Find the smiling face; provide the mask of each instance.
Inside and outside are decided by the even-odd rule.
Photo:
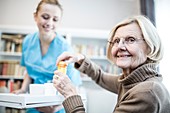
[[[61,14],[62,12],[60,8],[56,5],[49,4],[45,3],[42,3],[40,7],[40,8],[37,13],[34,14],[34,17],[38,27],[40,34],[40,36],[50,37],[54,36],[56,29],[57,28],[59,23],[60,23],[61,15],[63,14]]]
[[[147,55],[148,51],[147,46],[144,40],[137,40],[133,43],[131,44],[127,44],[124,39],[129,37],[137,39],[142,39],[142,33],[137,23],[133,22],[133,23],[123,26],[119,27],[116,31],[115,36],[114,34],[113,40],[117,39],[115,38],[120,38],[120,41],[117,46],[113,46],[111,52],[111,53],[113,57],[113,61],[116,65],[124,70],[127,70],[131,72],[134,69],[145,62],[147,59]]]

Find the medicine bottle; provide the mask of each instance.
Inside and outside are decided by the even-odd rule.
[[[67,70],[67,63],[63,61],[60,61],[57,66],[58,66],[58,70],[63,73],[66,74]]]

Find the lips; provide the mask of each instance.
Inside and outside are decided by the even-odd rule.
[[[133,55],[117,55],[118,58],[131,57]]]
[[[47,31],[53,30],[53,27],[48,26],[44,25],[42,26],[46,32]]]

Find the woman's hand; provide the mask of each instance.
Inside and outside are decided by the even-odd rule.
[[[80,62],[85,58],[84,55],[80,54],[74,54],[67,52],[63,52],[58,58],[56,62],[56,66],[60,61],[64,61],[68,64],[71,63]]]
[[[26,93],[26,91],[21,89],[19,89],[14,91],[11,93],[17,94]]]
[[[54,105],[56,106],[51,106],[43,107],[39,107],[35,108],[40,112],[47,113],[54,113],[62,109],[64,107],[61,105]]]
[[[54,73],[53,80],[54,87],[60,92],[58,93],[60,93],[66,98],[71,97],[69,96],[77,95],[78,94],[76,90],[76,88],[72,83],[70,79],[69,80],[68,76],[56,70]]]

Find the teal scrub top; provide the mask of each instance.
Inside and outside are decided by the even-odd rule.
[[[47,52],[43,57],[41,53],[41,52],[39,35],[37,31],[36,33],[27,35],[24,39],[22,46],[22,50],[21,65],[25,67],[26,67],[28,75],[32,78],[33,82],[39,84],[43,84],[53,79],[54,72],[57,68],[56,63],[56,61],[59,55],[65,51],[72,52],[73,52],[72,48],[68,43],[64,37],[58,34],[56,34],[56,36],[50,44]],[[67,67],[67,74],[69,78],[70,78],[74,85],[78,86],[79,85],[82,83],[80,75],[80,73],[75,69],[73,64],[69,64]],[[65,113],[63,112],[57,112],[60,113]],[[31,113],[33,113],[32,111]]]

